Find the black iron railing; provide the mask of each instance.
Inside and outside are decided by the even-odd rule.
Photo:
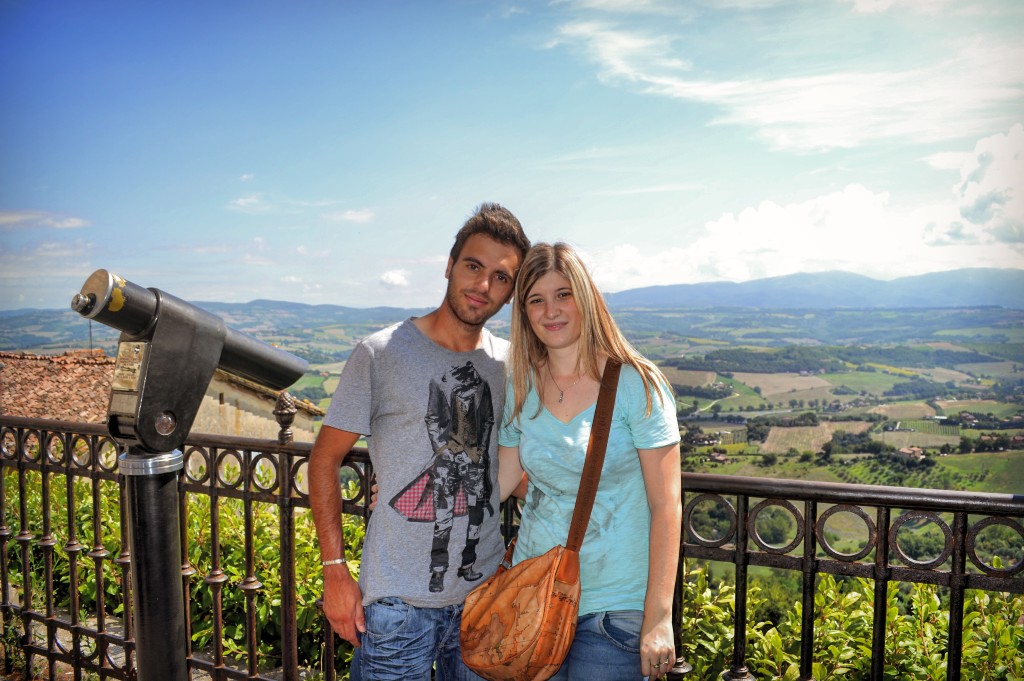
[[[732,662],[722,678],[731,681],[754,678],[746,668],[748,566],[764,566],[799,572],[801,576],[801,633],[799,667],[801,681],[811,681],[815,633],[815,592],[817,577],[822,574],[868,578],[874,582],[870,679],[883,679],[888,587],[891,582],[934,584],[950,588],[946,678],[950,681],[960,680],[965,591],[972,589],[1018,594],[1024,593],[1024,528],[1019,521],[1024,515],[1024,495],[966,493],[952,491],[694,474],[684,474],[684,531],[683,558],[722,561],[735,565],[736,595]],[[1015,531],[1019,541],[1010,565],[994,567],[975,549],[979,535],[994,524]],[[932,523],[942,531],[943,541],[937,554],[926,558],[910,556],[900,544],[901,534],[916,525]],[[845,513],[863,526],[860,548],[839,547],[826,529],[830,519]],[[792,522],[793,532],[779,543],[771,544],[759,532],[759,516],[769,509],[780,509]],[[714,506],[723,521],[714,536],[695,521],[703,507]],[[1024,640],[1015,643],[1024,649]]]
[[[0,503],[5,511],[0,522],[0,604],[6,643],[13,631],[21,632],[16,643],[30,668],[34,657],[45,658],[49,679],[56,679],[60,664],[104,678],[134,679],[129,567],[131,556],[121,537],[127,537],[123,513],[111,523],[106,497],[124,498],[124,480],[116,468],[122,448],[110,438],[104,426],[0,416]],[[188,668],[219,678],[299,678],[296,564],[296,547],[316,545],[312,531],[296,532],[296,519],[309,505],[304,476],[311,445],[221,436],[191,435],[184,448],[185,465],[179,489],[185,622],[207,621],[212,627],[201,649],[189,649]],[[279,611],[280,651],[268,671],[268,660],[261,660],[257,616],[261,595],[273,583],[274,609]],[[344,500],[344,513],[359,518],[368,515],[362,491],[368,489],[369,467],[365,451],[356,451],[345,460],[354,493]],[[276,534],[277,574],[261,574],[256,567],[267,536],[258,547],[256,525],[261,533]],[[244,631],[225,629],[225,596],[238,589],[244,596]],[[55,581],[54,560],[67,561],[67,584]],[[112,594],[122,613],[113,627],[107,602]],[[80,500],[84,485],[90,490],[89,517],[83,517]],[[228,650],[226,642],[244,641],[244,654]],[[228,536],[222,526],[227,520],[243,530]],[[191,558],[198,549],[205,559],[201,571]],[[13,650],[5,644],[5,668],[11,668]],[[12,560],[21,567],[15,580],[8,570]],[[229,548],[235,558],[229,565],[222,556]],[[84,529],[89,536],[88,547],[79,542]],[[57,607],[57,594],[63,594],[66,607]],[[206,587],[201,600],[195,594],[200,583]],[[331,657],[334,651],[330,636],[325,636]],[[56,517],[54,509],[59,507],[67,516]],[[202,617],[192,617],[196,608],[203,609]],[[193,518],[201,507],[200,525]]]
[[[816,577],[826,574],[864,577],[875,581],[871,679],[883,678],[886,594],[890,582],[938,584],[950,588],[947,679],[959,679],[964,595],[968,589],[1024,594],[1024,554],[1007,566],[992,566],[976,550],[976,538],[989,527],[1000,526],[1016,532],[1024,547],[1024,497],[795,481],[684,474],[684,560],[720,561],[734,565],[736,589],[732,660],[724,679],[753,679],[746,667],[748,567],[763,566],[798,572],[802,581],[800,679],[810,680],[814,653],[814,600]],[[124,482],[116,467],[121,450],[102,426],[0,416],[0,502],[4,511],[0,523],[0,598],[6,671],[19,651],[29,665],[41,658],[47,678],[56,679],[62,664],[72,668],[76,680],[87,673],[114,679],[134,679],[129,565],[132,557],[120,539],[125,517],[110,518],[109,497],[124,499]],[[194,434],[187,441],[179,493],[186,622],[209,622],[208,632],[189,631],[188,670],[221,679],[299,679],[301,650],[318,649],[325,679],[335,677],[335,638],[318,615],[319,639],[309,641],[309,583],[320,576],[314,561],[297,561],[297,553],[315,546],[305,482],[310,445]],[[367,517],[366,494],[371,473],[364,449],[347,458],[344,478],[350,479],[343,510],[354,522]],[[935,523],[945,539],[940,553],[926,560],[912,558],[900,547],[901,532],[911,524]],[[831,519],[845,513],[863,525],[863,539],[855,550],[838,544],[826,528]],[[792,531],[780,545],[767,542],[758,525],[767,510],[791,516]],[[279,654],[268,655],[262,647],[267,609],[275,613]],[[271,539],[278,570],[269,572],[261,555]],[[227,624],[226,610],[244,610],[244,625]],[[56,578],[55,562],[66,563],[66,583]],[[684,678],[686,666],[681,659],[670,678]],[[683,612],[681,579],[675,609]],[[719,524],[705,525],[710,509]],[[514,523],[506,508],[505,531]]]

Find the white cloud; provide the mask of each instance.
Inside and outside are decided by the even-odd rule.
[[[255,175],[251,173],[246,173],[242,175],[241,175],[239,179],[243,182],[250,182],[255,179]]]
[[[961,157],[960,180],[952,189],[957,215],[944,221],[940,218],[929,226],[928,237],[933,243],[954,245],[964,243],[980,244],[1002,243],[1017,251],[1024,265],[1024,125],[1017,123],[1005,134],[992,135],[977,142],[972,153]]]
[[[267,212],[270,207],[265,201],[262,195],[257,193],[237,198],[228,203],[228,208],[240,212],[253,214]]]
[[[78,229],[90,226],[91,222],[81,218],[69,216],[61,216],[44,212],[34,211],[0,211],[0,227],[13,228],[33,228]]]
[[[368,209],[361,209],[359,210],[348,210],[324,214],[323,218],[329,221],[336,222],[345,222],[368,223],[374,218],[374,213]]]
[[[400,288],[405,288],[409,286],[410,282],[409,278],[410,272],[406,270],[389,270],[380,275],[379,281],[384,287],[389,289]]]
[[[854,6],[855,12],[868,14],[881,13],[899,7],[905,7],[921,13],[934,13],[949,5],[949,0],[850,0]]]
[[[593,255],[594,274],[603,290],[615,291],[644,286],[713,281],[743,281],[803,272],[846,271],[882,279],[967,267],[1024,267],[1024,250],[1020,241],[1020,220],[998,220],[1002,210],[1020,203],[995,201],[991,216],[994,227],[973,225],[963,220],[953,224],[959,207],[952,202],[909,209],[894,206],[890,195],[853,183],[844,189],[803,201],[783,205],[767,200],[736,213],[727,213],[705,225],[704,235],[689,244],[645,253],[629,243]],[[987,166],[986,178],[999,177],[977,188],[972,185],[966,191],[968,197],[986,197],[992,188],[1004,188],[1007,168],[994,162]],[[991,138],[978,144],[982,153],[1001,142]],[[934,234],[936,223],[949,225],[941,239]],[[978,202],[965,199],[960,206],[973,206]]]
[[[653,30],[624,30],[607,22],[581,21],[562,25],[560,42],[578,46],[598,67],[601,80],[637,88],[647,94],[715,105],[723,111],[713,123],[752,127],[770,147],[782,150],[809,151],[855,147],[871,141],[900,139],[919,143],[978,136],[1005,124],[1019,109],[1024,96],[1024,74],[1018,65],[1024,62],[1024,44],[1003,44],[991,39],[950,48],[948,58],[922,66],[895,67],[889,70],[859,70],[836,65],[826,75],[795,75],[772,78],[714,79],[689,77],[694,65],[677,55],[676,38]]]

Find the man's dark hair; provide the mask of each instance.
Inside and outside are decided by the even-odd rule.
[[[520,222],[509,210],[496,203],[482,203],[455,236],[455,242],[450,253],[452,261],[457,261],[467,239],[474,234],[483,234],[499,242],[518,249],[520,256],[520,262],[524,259],[531,244],[524,232]]]

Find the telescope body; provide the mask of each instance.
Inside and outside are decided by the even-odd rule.
[[[277,390],[284,389],[299,379],[309,366],[306,361],[229,327],[217,316],[160,290],[141,287],[101,268],[92,274],[72,301],[72,308],[84,316],[121,331],[108,414],[108,429],[115,438],[154,453],[171,451],[181,446],[187,436],[214,371],[218,368]]]

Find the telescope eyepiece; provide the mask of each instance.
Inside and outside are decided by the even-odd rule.
[[[87,317],[95,305],[96,301],[95,295],[91,293],[76,293],[71,302],[71,308],[76,312]]]

